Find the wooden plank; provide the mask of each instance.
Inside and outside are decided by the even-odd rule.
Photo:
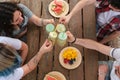
[[[51,71],[52,71],[53,63],[53,51],[51,52],[48,53],[50,54],[45,54],[42,58],[40,62],[38,67],[39,67],[38,71],[38,75],[39,75],[37,80],[43,80],[43,79],[45,75],[46,74]],[[42,7],[42,12],[41,17],[46,19],[51,18],[52,18],[48,11],[48,4],[53,0],[41,0],[42,5],[41,9]],[[45,41],[47,39],[48,35],[45,30],[45,26],[44,25],[42,29],[41,27],[41,34],[40,41],[40,45],[42,45]]]
[[[40,42],[39,38],[40,40],[39,36],[40,38],[39,28],[37,27],[35,26],[37,25],[31,24],[28,25],[27,39],[27,43],[29,47],[29,52],[27,57],[27,61],[25,62],[27,62],[38,52],[39,46],[39,40]],[[40,6],[42,5],[37,3],[40,3],[40,0],[34,0],[36,1],[30,0],[25,1],[27,0],[21,0],[21,3],[25,4],[28,8],[30,8],[33,13],[38,16],[40,16],[41,10],[40,12],[41,8]],[[24,80],[36,80],[37,78],[37,68],[34,70],[26,76],[22,79]]]
[[[77,37],[81,38],[83,34],[82,33],[82,16],[81,12],[78,12],[77,14],[73,16],[69,23],[69,29],[73,34],[76,38]],[[84,71],[83,64],[83,60],[81,64],[78,68],[77,68],[73,70],[70,70],[70,75],[69,73],[70,79],[68,80],[84,80],[84,73],[83,69]],[[70,10],[73,9],[73,8],[77,3],[79,0],[69,0],[70,8]],[[82,55],[83,51],[83,48],[78,45],[70,45],[73,46],[80,50],[82,56],[83,54]]]
[[[29,25],[28,31],[27,34],[27,43],[29,47],[29,52],[27,58],[26,63],[38,52],[39,42],[39,30],[35,28],[37,27],[32,27],[35,25]],[[22,80],[36,80],[37,76],[37,69],[34,70],[30,73],[25,76]]]
[[[66,80],[70,80],[69,74],[69,70],[68,70],[61,66],[61,64],[59,62],[59,57],[60,51],[68,45],[67,43],[64,47],[61,47],[57,45],[55,45],[54,54],[54,65],[53,70],[61,72],[66,78]],[[56,21],[57,23],[55,24],[59,23],[58,20],[60,19],[56,19]],[[66,26],[65,24],[66,28],[68,28],[67,24]],[[68,2],[68,0],[64,0],[67,2]]]
[[[95,39],[96,32],[95,23],[95,10],[93,5],[92,5],[90,6],[89,6],[83,9],[83,23],[84,37],[85,38]],[[84,51],[85,56],[84,54],[85,64],[85,80],[97,80],[97,66],[98,56],[96,51],[90,50],[85,48]]]

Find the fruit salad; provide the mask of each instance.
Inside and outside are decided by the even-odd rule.
[[[60,15],[63,11],[64,13],[64,4],[62,0],[54,0],[54,2],[53,2],[51,10],[57,15]]]
[[[70,65],[74,64],[74,63],[76,60],[77,55],[77,51],[76,50],[72,48],[69,48],[64,51],[63,52],[62,56],[64,60],[65,65],[66,64],[70,64]]]

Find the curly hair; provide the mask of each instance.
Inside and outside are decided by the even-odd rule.
[[[13,29],[14,31],[13,26],[16,26],[12,24],[14,15],[13,15],[16,10],[20,11],[22,14],[22,10],[17,6],[17,3],[13,2],[0,2],[0,32],[3,30],[6,34],[8,36],[12,35]]]

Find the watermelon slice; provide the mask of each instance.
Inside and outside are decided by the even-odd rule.
[[[64,2],[60,1],[54,0],[54,3],[58,6],[62,7],[63,3]]]
[[[58,14],[61,14],[62,10],[62,7],[56,6],[53,11]]]
[[[52,76],[48,75],[46,75],[46,80],[58,80]]]
[[[58,15],[62,13],[63,9],[63,2],[61,1],[54,0],[54,2],[52,6],[52,10],[57,14],[58,14]]]

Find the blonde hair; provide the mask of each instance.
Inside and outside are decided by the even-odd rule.
[[[5,75],[8,75],[8,73],[10,74],[12,70],[13,71],[14,69],[17,68],[21,62],[20,62],[20,59],[18,59],[18,56],[19,58],[22,58],[18,55],[17,51],[11,47],[10,46],[0,43],[0,76],[1,74],[4,73]],[[6,69],[9,69],[8,71],[5,71]],[[2,71],[4,71],[3,73]],[[9,73],[8,71],[10,71]],[[20,63],[18,64],[18,63]],[[13,67],[14,66],[14,68]],[[11,68],[12,67],[12,69]],[[16,67],[17,66],[17,67]],[[11,70],[10,70],[11,69]],[[7,73],[7,74],[6,74]]]

